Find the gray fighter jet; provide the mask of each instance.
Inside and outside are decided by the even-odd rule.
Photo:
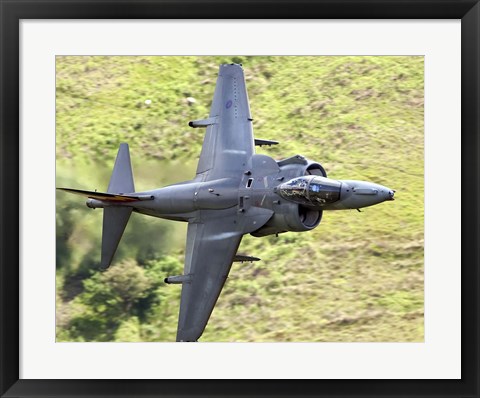
[[[311,230],[318,226],[324,210],[358,209],[394,199],[394,191],[381,185],[362,181],[329,179],[322,165],[298,155],[279,161],[265,155],[255,153],[255,145],[276,145],[276,141],[254,139],[252,121],[242,65],[224,63],[220,67],[210,113],[207,119],[190,121],[191,128],[207,128],[195,178],[188,181],[149,191],[135,192],[128,145],[121,143],[108,188],[106,193],[60,188],[65,191],[88,197],[87,207],[104,209],[101,265],[106,268],[110,265],[126,225],[132,212],[178,221],[188,222],[184,270],[183,275],[166,277],[165,283],[182,285],[177,341],[197,341],[205,328],[234,261],[255,261],[260,259],[236,254],[244,233],[259,237],[291,231],[298,232]]]

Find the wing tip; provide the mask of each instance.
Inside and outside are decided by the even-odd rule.
[[[179,342],[197,342],[203,333],[204,329],[200,330],[200,328],[192,328],[188,329],[179,329],[177,333],[176,341]]]
[[[242,64],[238,64],[232,63],[227,64],[225,63],[226,64],[221,64],[219,70],[219,74],[222,76],[243,76],[244,72],[244,70]]]

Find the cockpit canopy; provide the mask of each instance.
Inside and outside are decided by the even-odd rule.
[[[277,188],[277,193],[282,197],[287,200],[293,201],[302,204],[313,206],[324,206],[338,201],[340,197],[341,187],[341,182],[323,177],[319,176],[301,176],[279,185]]]

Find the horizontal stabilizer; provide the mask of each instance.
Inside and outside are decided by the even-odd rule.
[[[112,173],[107,191],[109,193],[119,194],[126,193],[130,192],[131,193],[135,192],[132,169],[129,151],[129,147],[127,143],[122,143],[119,148]]]
[[[235,262],[251,262],[260,261],[260,258],[250,256],[240,255],[235,255],[234,259],[232,260]]]
[[[103,220],[102,246],[101,259],[101,266],[104,270],[109,267],[112,261],[120,240],[133,210],[131,207],[109,207],[104,209]]]
[[[56,188],[59,190],[83,196],[89,198],[103,201],[116,202],[128,202],[148,200],[154,200],[154,195],[131,195],[115,194],[107,193],[92,191],[80,190],[68,188]]]
[[[277,141],[269,140],[259,139],[255,139],[254,142],[255,142],[255,146],[261,146],[259,147],[266,145],[270,146],[272,145],[276,145],[280,143]]]

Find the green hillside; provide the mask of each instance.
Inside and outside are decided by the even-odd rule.
[[[280,160],[299,153],[322,164],[331,178],[367,180],[396,189],[396,200],[358,211],[325,212],[321,224],[312,232],[283,234],[260,239],[246,234],[238,252],[262,258],[258,263],[235,263],[201,341],[315,341],[334,342],[375,341],[424,341],[424,270],[423,266],[424,208],[424,57],[332,57],[90,57],[69,56],[56,58],[56,186],[105,191],[120,142],[129,142],[137,190],[145,190],[193,178],[205,130],[188,128],[188,121],[207,117],[220,63],[240,62],[244,66],[256,138],[280,140],[280,145],[256,150]],[[182,273],[186,225],[133,214],[110,270],[99,272],[102,211],[87,209],[84,199],[58,191],[56,196],[57,216],[57,341],[175,341],[181,286],[163,284],[164,276]]]

